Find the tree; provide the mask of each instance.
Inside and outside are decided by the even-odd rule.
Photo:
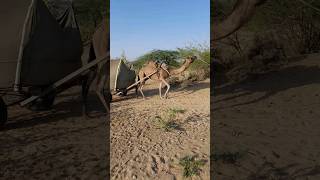
[[[224,20],[220,21],[214,21],[213,23],[213,27],[211,33],[212,40],[215,41],[224,38],[228,36],[236,31],[249,21],[252,17],[255,11],[256,7],[257,7],[265,3],[268,0],[237,0],[234,6],[232,11]],[[216,4],[217,0],[211,0],[212,5]]]
[[[140,68],[142,67],[145,62],[150,60],[157,61],[168,64],[170,66],[177,66],[180,64],[176,61],[179,57],[179,53],[178,51],[166,50],[154,50],[152,51],[147,53],[139,57],[134,63],[135,67]]]

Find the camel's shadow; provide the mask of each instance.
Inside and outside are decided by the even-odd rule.
[[[210,88],[210,82],[202,81],[200,82],[193,82],[186,84],[182,84],[172,85],[168,94],[168,98],[174,98],[187,95],[187,94],[191,94],[199,90],[203,89]],[[127,96],[117,97],[111,102],[119,102],[134,98],[138,99],[142,99],[142,96],[139,90],[138,93],[138,97],[136,94],[134,90],[132,90],[128,92]],[[146,99],[152,98],[152,97],[156,96],[160,98],[159,93],[159,89],[157,88],[147,89],[143,90]],[[162,94],[163,96],[166,90],[166,87],[163,87],[162,92]],[[170,94],[174,91],[174,95]],[[181,92],[182,93],[177,93],[177,92]]]
[[[169,98],[180,97],[178,96],[184,96],[181,94],[170,95],[170,92],[183,92],[185,96],[185,94],[191,94],[196,92],[196,91],[208,88],[210,88],[210,82],[189,82],[191,83],[183,84],[172,85],[168,94]],[[150,89],[144,90],[145,96],[159,96],[159,89],[157,88],[153,89]],[[164,94],[166,87],[164,87],[162,91],[162,94]]]

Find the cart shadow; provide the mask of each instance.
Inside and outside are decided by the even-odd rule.
[[[31,127],[38,125],[50,123],[54,122],[74,120],[76,118],[84,118],[82,111],[82,102],[81,95],[77,97],[67,99],[69,100],[64,100],[54,104],[53,109],[47,111],[35,112],[27,110],[27,113],[21,114],[13,117],[9,117],[9,121],[6,125],[2,130],[3,131],[14,129],[24,128]],[[86,119],[89,121],[102,117],[106,117],[107,115],[103,106],[99,100],[93,93],[88,96],[88,106],[90,118]]]
[[[130,99],[136,98],[137,100],[137,97],[135,91],[129,91],[127,95],[125,96],[113,96],[113,99],[111,103],[114,102],[119,102],[124,101]],[[141,95],[139,93],[141,92],[138,92],[138,98],[141,98]]]
[[[186,85],[180,84],[176,85],[172,85],[168,94],[169,96],[169,98],[173,98],[181,96],[183,96],[194,93],[195,92],[202,89],[210,88],[210,82],[191,82],[193,83],[185,84]],[[130,91],[127,96],[121,96],[123,97],[117,96],[116,97],[116,98],[111,101],[114,102],[118,102],[125,101],[131,99],[142,99],[142,96],[140,92],[138,90],[138,98],[136,95],[135,91]],[[143,90],[144,94],[146,99],[151,98],[154,96],[159,96],[159,90],[158,88],[155,88],[151,89],[147,89]],[[183,94],[176,94],[172,96],[171,97],[170,92],[183,92]],[[166,88],[164,87],[162,91],[162,96],[165,92]]]

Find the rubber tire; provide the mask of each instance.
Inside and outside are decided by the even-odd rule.
[[[0,128],[2,128],[5,124],[7,121],[7,117],[8,119],[7,114],[8,116],[7,107],[5,103],[1,97],[0,98]]]
[[[121,96],[127,96],[127,90],[125,89],[126,90],[121,90],[122,93]]]

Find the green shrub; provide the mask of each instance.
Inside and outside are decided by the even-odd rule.
[[[201,167],[205,165],[205,162],[202,160],[198,160],[197,161],[196,156],[186,156],[180,160],[179,164],[182,166],[183,166],[183,176],[186,177],[190,177],[195,175],[199,175],[201,170]]]
[[[180,54],[176,51],[172,50],[153,50],[137,58],[137,60],[133,62],[135,69],[140,69],[147,61],[152,60],[157,61],[168,64],[170,66],[176,67],[180,64],[176,61],[178,59],[179,55]]]

